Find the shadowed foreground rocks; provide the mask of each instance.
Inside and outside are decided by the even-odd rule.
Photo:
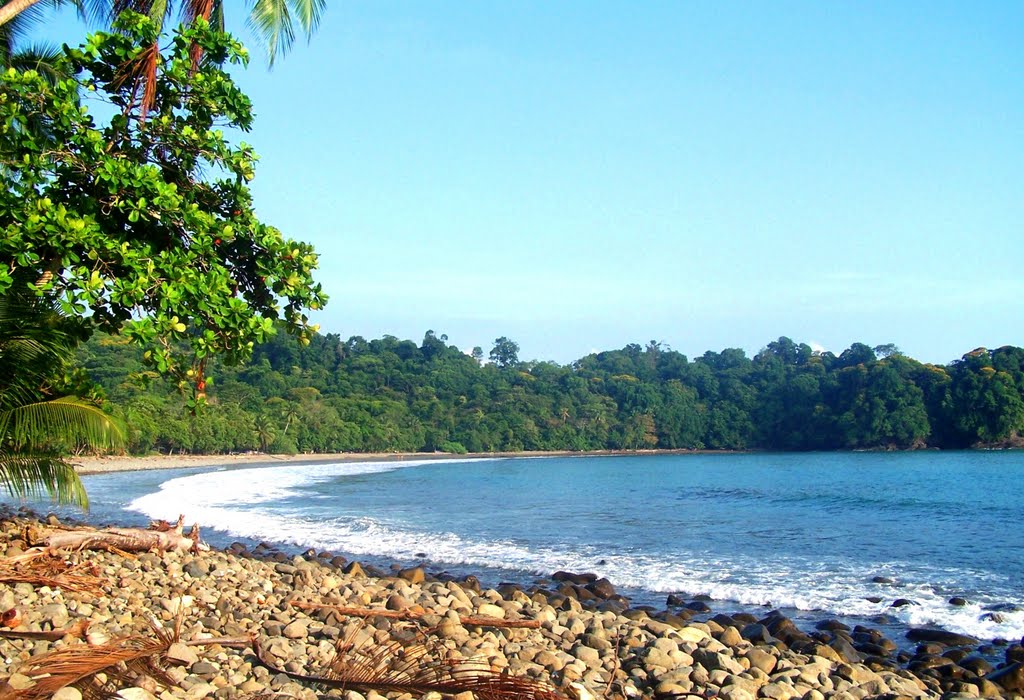
[[[89,564],[101,581],[98,592],[78,592],[27,583],[0,583],[0,611],[16,610],[21,631],[59,630],[85,619],[94,640],[146,632],[150,616],[169,626],[182,610],[181,640],[254,635],[262,653],[282,669],[300,673],[326,664],[340,638],[401,633],[397,621],[373,616],[361,621],[326,609],[304,612],[289,604],[293,601],[390,610],[424,609],[422,620],[450,660],[546,682],[568,697],[669,698],[805,700],[883,698],[1023,697],[1024,691],[1024,654],[1019,643],[1005,647],[1005,660],[994,664],[977,653],[977,640],[938,631],[915,632],[919,645],[913,654],[902,650],[875,630],[825,620],[812,632],[802,631],[783,615],[718,615],[699,623],[680,597],[672,611],[631,608],[606,579],[562,572],[529,590],[507,583],[495,589],[481,588],[478,581],[428,576],[421,568],[384,572],[321,552],[288,557],[267,544],[250,551],[236,543],[228,551],[145,553],[131,558],[114,553],[85,551],[63,554],[68,562]],[[382,700],[378,693],[311,687],[260,666],[249,649],[178,644],[166,655],[168,686],[148,676],[136,678],[121,698],[229,698],[287,696],[305,699],[341,696],[349,700]],[[0,680],[14,687],[27,682],[17,668],[36,654],[88,641],[70,637],[51,641],[0,638]],[[0,524],[0,557],[15,555],[28,546],[20,538],[27,523],[9,517]],[[464,626],[459,620],[468,616],[537,620],[539,629]],[[434,693],[428,700],[474,700]],[[408,700],[413,696],[389,693],[390,700]],[[70,688],[59,697],[74,700],[76,691]]]

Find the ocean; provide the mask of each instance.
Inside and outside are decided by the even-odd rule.
[[[664,607],[667,594],[710,597],[714,612],[781,610],[803,626],[830,617],[881,628],[896,639],[909,626],[930,625],[987,639],[1019,639],[1024,633],[1024,452],[975,452],[720,454],[498,458],[325,464],[295,464],[203,470],[191,469],[104,474],[84,477],[92,502],[90,521],[136,524],[155,518],[173,520],[181,513],[201,525],[205,541],[222,547],[233,541],[280,543],[286,551],[316,548],[383,567],[423,565],[433,572],[474,573],[488,586],[507,581],[528,584],[557,570],[596,572],[636,603]],[[953,596],[966,598],[966,606],[950,605]],[[898,598],[914,604],[890,608]]]

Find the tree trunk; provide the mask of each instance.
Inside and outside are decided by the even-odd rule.
[[[0,8],[0,26],[1,26],[26,9],[39,2],[41,0],[10,0]]]

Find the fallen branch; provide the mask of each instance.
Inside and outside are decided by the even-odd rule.
[[[47,631],[30,631],[0,630],[0,637],[14,639],[25,639],[32,640],[55,641],[61,639],[69,635],[84,640],[90,624],[89,620],[81,620],[66,628]]]
[[[328,609],[340,615],[365,618],[374,617],[381,617],[389,619],[410,620],[419,619],[431,613],[422,609],[397,611],[321,604],[298,601],[291,601],[290,605],[303,610],[322,609]],[[460,623],[467,626],[539,629],[542,624],[537,620],[508,620],[501,618],[482,616],[460,616]]]
[[[248,636],[241,636],[239,637],[219,637],[203,639],[196,639],[180,642],[186,646],[199,646],[218,645],[231,648],[249,648],[252,639]]]

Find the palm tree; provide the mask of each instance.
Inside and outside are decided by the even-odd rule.
[[[122,441],[122,432],[115,422],[94,404],[72,396],[57,396],[51,382],[64,368],[72,349],[80,337],[81,321],[62,316],[46,299],[16,290],[16,285],[0,296],[0,485],[12,496],[18,498],[38,498],[47,494],[53,501],[88,507],[87,494],[73,466],[60,453],[83,447],[95,449],[119,446]]]
[[[10,0],[0,6],[0,27],[29,11],[38,9],[45,4],[56,6],[69,2],[85,16],[111,18],[126,10],[132,10],[148,16],[161,26],[177,10],[185,24],[190,24],[200,17],[210,22],[211,26],[219,30],[224,30],[224,11],[223,0],[182,0],[177,8],[168,0],[113,0],[111,4],[98,0],[45,0]],[[253,0],[246,25],[264,42],[271,67],[279,54],[286,53],[294,42],[297,29],[309,37],[317,29],[327,0]]]
[[[276,437],[276,428],[272,419],[268,416],[264,414],[259,414],[254,419],[253,427],[254,433],[259,441],[262,452],[266,453]]]

